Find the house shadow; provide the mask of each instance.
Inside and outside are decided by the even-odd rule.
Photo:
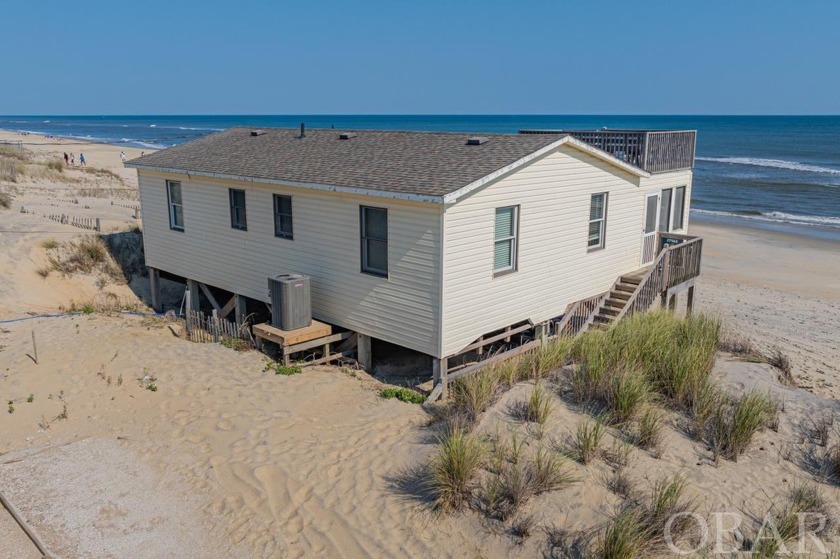
[[[143,238],[143,233],[138,227],[131,230],[102,234],[101,237],[126,283],[137,298],[147,305],[151,306],[151,293],[148,269],[146,265]],[[179,308],[183,294],[183,284],[162,278],[161,287],[163,309]]]

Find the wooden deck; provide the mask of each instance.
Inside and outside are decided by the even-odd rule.
[[[293,330],[284,330],[267,324],[258,324],[253,326],[253,333],[256,338],[273,342],[281,346],[287,346],[306,342],[330,335],[332,332],[332,327],[327,324],[314,320],[309,326]]]
[[[602,150],[628,163],[652,173],[660,173],[693,168],[695,159],[696,131],[692,130],[634,130],[604,129],[602,130],[520,130],[520,134],[567,134]]]
[[[263,341],[273,342],[279,346],[284,365],[291,365],[291,356],[296,353],[312,350],[320,351],[321,357],[304,361],[301,365],[309,365],[322,364],[344,358],[354,353],[357,345],[357,335],[351,331],[332,334],[332,327],[328,324],[313,320],[311,325],[307,327],[293,330],[283,330],[267,324],[253,325],[253,334],[260,350]],[[331,348],[334,344],[338,344],[336,351],[332,353]]]

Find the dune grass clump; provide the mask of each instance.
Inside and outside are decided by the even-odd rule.
[[[647,501],[639,500],[629,501],[612,517],[597,541],[596,550],[590,555],[603,559],[631,559],[650,555],[662,549],[665,544],[665,526],[670,522],[669,530],[674,541],[684,538],[689,532],[692,521],[691,517],[685,514],[695,511],[695,504],[685,496],[686,483],[682,477],[674,476],[656,482]]]
[[[612,375],[608,381],[604,396],[605,410],[608,423],[613,424],[624,424],[636,418],[645,404],[652,400],[652,393],[648,382],[644,375],[637,371],[623,370]]]
[[[751,391],[738,398],[723,399],[718,407],[713,412],[707,429],[709,442],[716,460],[720,457],[734,461],[747,450],[754,436],[759,430],[772,424],[778,414],[778,407],[768,394],[756,391]]]
[[[27,164],[31,159],[31,152],[14,149],[4,146],[0,146],[0,181],[14,183],[18,182],[19,179],[27,174]]]
[[[607,331],[597,330],[587,331],[577,339],[572,354],[578,365],[570,380],[572,395],[578,403],[598,401],[612,408],[620,415],[638,407],[643,402],[647,392],[660,395],[667,401],[683,409],[689,408],[711,373],[720,332],[720,321],[698,314],[683,319],[665,310],[635,315],[612,325]],[[618,394],[627,398],[616,400],[616,387],[620,390]],[[618,381],[614,380],[617,375],[626,377]],[[635,408],[621,405],[635,403]],[[645,387],[640,379],[644,379],[649,391]]]
[[[525,419],[543,426],[545,425],[552,411],[553,407],[550,394],[543,386],[542,382],[538,381],[535,385],[527,402],[525,409]]]
[[[476,423],[483,412],[491,406],[497,398],[500,386],[500,379],[498,367],[492,366],[475,373],[455,380],[450,387],[451,401],[451,409],[454,414],[460,417],[470,427]]]
[[[448,512],[460,510],[468,501],[478,473],[483,464],[485,456],[485,449],[478,437],[468,431],[465,426],[456,422],[451,422],[444,433],[438,437],[436,451],[430,465],[429,487],[434,499],[433,507],[440,512]]]
[[[580,422],[573,437],[570,451],[570,455],[577,461],[583,464],[587,464],[594,460],[601,452],[601,444],[605,430],[604,425],[600,420],[593,420],[587,419]]]
[[[5,209],[10,209],[12,202],[12,198],[10,194],[0,192],[0,208]]]
[[[521,454],[521,447],[514,438],[510,445],[502,444],[496,446],[493,450],[490,467],[491,474],[482,482],[473,499],[475,508],[491,519],[505,521],[514,516],[519,509],[533,497],[546,492],[559,490],[577,481],[576,477],[565,466],[565,462],[556,454],[541,447],[536,450],[531,460],[525,459]]]
[[[752,540],[750,547],[751,557],[763,559],[777,557],[785,543],[804,538],[808,532],[834,531],[834,523],[828,503],[816,484],[801,484],[793,487],[786,497],[783,505],[779,506],[773,504],[765,516],[753,515],[757,518],[768,518],[773,520],[773,527],[768,523],[762,527]]]
[[[778,347],[773,347],[768,358],[768,363],[779,371],[779,376],[782,383],[788,386],[796,386],[796,383],[792,373],[792,365],[788,356]]]
[[[657,455],[661,452],[662,442],[663,437],[662,432],[662,424],[664,416],[662,411],[653,407],[648,407],[638,420],[638,431],[636,435],[635,442],[639,447],[650,451]]]
[[[48,261],[52,269],[66,275],[72,275],[77,273],[92,274],[96,273],[115,281],[122,282],[126,281],[119,266],[112,258],[104,241],[97,235],[85,235],[83,237],[65,242],[58,246],[54,252],[48,256]]]
[[[405,403],[420,404],[424,403],[426,398],[420,393],[410,389],[402,387],[388,387],[381,390],[379,394],[380,398],[389,399],[394,398]]]

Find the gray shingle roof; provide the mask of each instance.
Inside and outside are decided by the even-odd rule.
[[[562,135],[480,134],[488,140],[480,145],[467,145],[468,133],[440,133],[362,130],[309,129],[302,140],[298,129],[263,129],[263,135],[251,136],[251,128],[234,128],[129,161],[129,166],[170,169],[194,173],[245,177],[283,182],[306,183],[426,196],[442,196],[455,191],[504,167],[558,140]],[[338,139],[342,132],[355,132],[357,136],[346,140]]]

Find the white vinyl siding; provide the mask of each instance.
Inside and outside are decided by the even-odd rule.
[[[246,201],[246,197],[245,190],[239,189],[229,189],[230,212],[231,226],[232,228],[245,231],[247,228]]]
[[[276,238],[277,237],[293,240],[293,224],[292,201],[292,196],[273,194],[274,216],[274,230]]]
[[[140,170],[139,175],[147,265],[268,303],[267,278],[282,273],[301,273],[311,277],[313,318],[431,355],[438,355],[440,339],[441,206],[426,203],[376,199],[375,205],[387,208],[390,228],[388,240],[389,255],[387,280],[360,272],[359,229],[359,207],[374,201],[369,197],[239,181],[194,177]],[[164,179],[182,180],[183,200],[191,223],[184,233],[171,232],[168,225]],[[290,195],[294,202],[294,242],[279,242],[274,235],[273,194]],[[246,190],[248,209],[248,231],[232,231],[229,226],[229,187]]]
[[[598,193],[591,196],[589,217],[588,236],[587,247],[591,250],[603,248],[605,243],[606,216],[608,193]]]
[[[620,275],[637,269],[640,262],[646,183],[654,178],[642,179],[567,145],[503,178],[478,189],[446,209],[444,217],[443,336],[442,355],[452,355],[484,334],[524,320],[538,323],[562,314],[569,303],[606,291]],[[512,202],[520,204],[518,263],[518,273],[492,277],[485,271],[493,265],[494,257],[487,248],[494,238],[494,222],[489,218],[497,208],[507,206]],[[608,193],[607,228],[610,239],[602,250],[591,251],[582,239],[588,233],[592,194]],[[685,184],[690,171],[663,174],[650,188],[671,186]]]
[[[166,181],[167,196],[168,204],[170,229],[180,231],[184,230],[184,212],[181,189],[181,183],[177,181]]]
[[[384,277],[388,276],[388,209],[360,206],[360,224],[362,272]]]
[[[518,238],[518,206],[508,206],[510,207],[497,208],[495,212],[495,224],[493,273],[498,274],[516,270],[516,261]]]

